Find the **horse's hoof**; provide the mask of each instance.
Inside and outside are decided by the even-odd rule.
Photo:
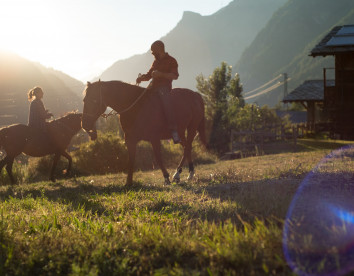
[[[131,181],[126,181],[125,185],[123,186],[126,187],[132,187],[133,186],[133,182]]]
[[[176,172],[173,176],[173,180],[172,181],[178,184],[180,181],[180,175],[182,171],[181,167],[179,170],[178,168]]]
[[[177,185],[180,181],[180,176],[178,172],[177,171],[173,177],[172,182],[177,183]]]
[[[165,178],[164,185],[166,186],[171,185],[171,183],[169,179],[170,178]]]
[[[189,176],[187,178],[188,181],[192,180],[195,174],[195,172],[194,171],[190,171]]]

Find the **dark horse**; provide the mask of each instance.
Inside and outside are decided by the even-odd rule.
[[[16,124],[0,129],[0,148],[2,147],[6,152],[6,157],[0,161],[0,172],[6,164],[6,169],[12,183],[16,183],[15,182],[12,172],[12,167],[14,160],[14,158],[23,152],[27,155],[35,157],[39,157],[51,154],[54,154],[53,162],[50,175],[50,180],[54,181],[54,173],[57,163],[62,155],[69,160],[67,171],[67,173],[71,171],[72,157],[65,151],[72,138],[81,128],[81,113],[68,113],[68,114],[60,118],[51,121],[47,123],[47,133],[48,137],[43,137],[43,134],[39,133],[33,129],[26,125],[20,124]]]
[[[88,83],[85,90],[84,105],[82,124],[83,129],[90,133],[93,129],[96,121],[100,115],[104,113],[107,107],[110,107],[120,115],[120,120],[122,128],[125,134],[125,142],[128,149],[129,160],[128,165],[127,185],[132,185],[136,148],[137,143],[142,140],[151,142],[156,160],[162,171],[166,184],[170,184],[169,174],[163,164],[160,149],[161,145],[160,140],[171,138],[171,133],[167,126],[167,122],[163,113],[159,97],[155,92],[150,91],[138,86],[118,81],[103,82],[99,81],[94,83]],[[184,148],[184,153],[173,179],[178,183],[184,162],[187,158],[189,165],[189,180],[194,176],[194,168],[191,157],[192,143],[198,131],[202,144],[206,144],[205,136],[204,115],[204,103],[200,94],[188,89],[175,88],[171,92],[171,100],[176,120],[178,133],[181,138],[181,143]]]

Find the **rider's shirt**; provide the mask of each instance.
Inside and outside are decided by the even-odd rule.
[[[33,127],[44,130],[45,128],[45,122],[48,117],[47,111],[45,109],[43,102],[39,99],[34,99],[30,104],[28,126]]]
[[[152,72],[156,70],[165,73],[174,73],[177,77],[179,76],[178,69],[178,64],[175,58],[171,57],[167,52],[164,57],[160,59],[155,59],[149,71],[145,74],[146,80],[150,80],[152,77]],[[172,80],[164,78],[154,78],[149,86],[151,88],[168,87],[171,91],[172,87]]]

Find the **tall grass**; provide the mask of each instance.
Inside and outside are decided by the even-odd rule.
[[[6,184],[0,187],[0,275],[231,275],[293,275],[282,254],[282,232],[283,222],[292,198],[305,175],[329,152],[329,148],[293,153],[286,153],[196,165],[196,177],[192,182],[183,181],[178,185],[164,186],[160,171],[137,171],[135,178],[135,185],[129,189],[124,186],[126,176],[122,173],[80,176],[59,180],[55,183],[47,182],[24,183],[14,186]]]

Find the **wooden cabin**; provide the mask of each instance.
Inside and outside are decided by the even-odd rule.
[[[315,130],[315,124],[321,122],[325,119],[323,114],[324,96],[324,84],[323,80],[307,80],[295,89],[283,99],[283,103],[300,103],[306,109],[307,113],[307,125],[310,131]],[[326,85],[327,87],[335,85],[333,80],[326,80]]]
[[[346,25],[342,26],[336,26],[324,37],[316,47],[312,49],[310,56],[314,57],[321,56],[323,57],[331,55],[335,57],[335,80],[333,84],[329,85],[327,81],[327,68],[324,68],[323,73],[324,77],[323,81],[324,91],[324,111],[328,117],[332,132],[339,135],[341,139],[354,139],[354,25]]]

